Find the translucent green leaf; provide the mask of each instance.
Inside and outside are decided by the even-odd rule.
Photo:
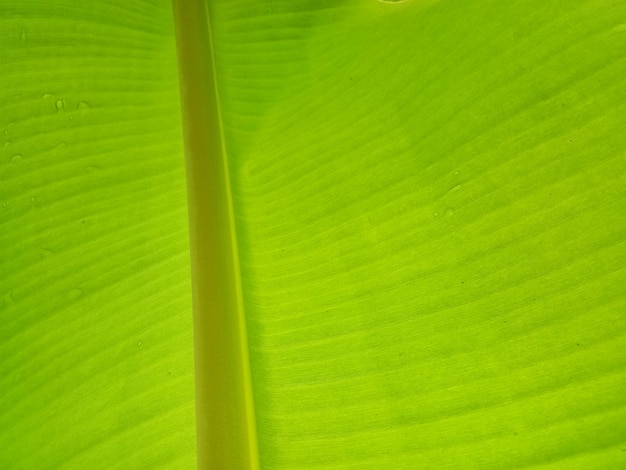
[[[0,468],[10,470],[52,469],[117,469],[195,468],[193,360],[186,196],[173,22],[170,4],[159,2],[49,0],[44,1],[0,1]]]
[[[493,0],[174,0],[174,15],[162,1],[10,2],[0,6],[0,290],[0,468],[194,468],[197,447],[199,468],[312,470],[385,469],[611,469],[626,466],[626,297],[625,293],[626,113],[626,4],[618,1]],[[192,390],[195,334],[196,389]]]

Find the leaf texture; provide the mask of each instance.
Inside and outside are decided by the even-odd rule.
[[[194,416],[193,361],[186,196],[171,5],[158,2],[86,1],[53,0],[44,2],[8,0],[0,5],[0,469],[119,469],[192,468],[196,465]]]
[[[622,2],[512,1],[508,2],[246,1],[211,2],[217,75],[231,175],[250,350],[261,465],[263,469],[462,468],[617,468],[626,464],[626,384],[624,267],[625,137],[625,8]]]
[[[206,468],[205,451],[241,454],[213,468],[255,468],[257,451],[261,470],[350,470],[350,469],[606,469],[626,466],[626,4],[617,0],[198,0],[173,2],[205,9],[210,40],[193,45],[206,72],[206,95],[184,93],[195,65],[179,49],[184,125],[182,135],[173,15],[162,1],[6,2],[0,7],[0,468],[194,468],[196,447],[193,408],[198,397],[199,468]],[[195,303],[200,295],[223,292],[226,308],[195,322],[197,396],[193,391],[190,267],[196,276]],[[201,151],[189,150],[186,182],[182,154],[183,135],[206,141]],[[199,124],[184,104],[194,100],[206,120]],[[225,426],[203,434],[205,413]],[[190,154],[206,157],[208,166],[190,164]],[[185,191],[188,190],[191,226],[186,221]],[[197,265],[211,274],[199,279]]]

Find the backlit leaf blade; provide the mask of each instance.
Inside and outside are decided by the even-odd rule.
[[[218,80],[237,222],[262,469],[451,468],[613,468],[624,464],[626,385],[624,268],[625,136],[625,6],[619,2],[376,2],[253,2],[243,0],[211,3]]]
[[[193,468],[196,464],[193,388],[193,359],[186,198],[172,15],[170,5],[162,2],[74,1],[57,0],[42,2],[9,0],[0,3],[0,469],[115,469]]]

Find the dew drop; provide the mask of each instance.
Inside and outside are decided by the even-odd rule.
[[[443,214],[447,217],[451,217],[454,216],[455,212],[455,209],[451,207],[449,207],[445,210],[445,214]]]
[[[68,295],[70,300],[75,300],[81,297],[83,293],[83,290],[80,288],[75,288],[70,290]]]
[[[65,110],[65,101],[60,99],[61,100],[57,100],[55,104],[57,112],[64,112]]]
[[[142,345],[142,341],[138,341],[137,344],[138,347],[141,347]]]
[[[457,184],[448,190],[446,194],[447,195],[453,194],[461,190],[462,186],[461,184]]]
[[[61,142],[55,146],[53,150],[56,155],[58,155],[63,152],[67,146],[68,145],[64,142]]]
[[[34,196],[30,198],[30,202],[33,203],[37,202],[37,198]]]
[[[458,176],[459,174],[459,170],[455,170],[453,173],[454,176]]]

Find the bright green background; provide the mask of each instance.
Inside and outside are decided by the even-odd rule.
[[[625,242],[626,98],[626,3],[590,1],[450,1],[386,4],[375,1],[285,1],[222,0],[213,2],[214,42],[239,234],[262,467],[269,469],[395,469],[620,468],[626,465],[626,353]]]
[[[626,467],[626,308],[624,260],[626,140],[626,3],[619,1],[514,0],[420,1],[390,4],[372,0],[216,0],[210,5],[220,106],[231,173],[249,338],[262,469],[496,469],[519,468],[605,469]],[[192,349],[184,178],[172,19],[168,2],[55,2],[11,2],[0,5],[0,247],[0,466],[11,468],[194,468]]]
[[[186,200],[176,62],[170,2],[94,1],[57,0],[43,1],[0,1],[0,467],[7,470],[60,468],[81,469],[195,468],[195,437],[193,390],[193,355]]]

